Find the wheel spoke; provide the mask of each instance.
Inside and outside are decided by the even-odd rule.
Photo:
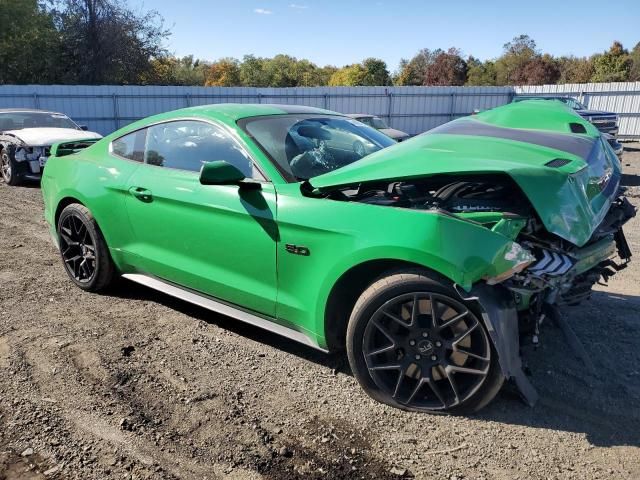
[[[434,301],[434,295],[430,295],[430,311],[432,319],[432,324],[434,328],[438,328],[438,325],[436,311],[437,311],[435,299]]]
[[[441,403],[445,409],[447,405],[444,397],[440,388],[437,384],[435,380],[433,378],[431,374],[430,373],[430,378],[426,380],[426,382]]]
[[[455,403],[458,404],[460,401],[460,397],[457,385],[454,378],[450,371],[446,368],[444,368],[440,370],[444,372],[446,377],[449,382],[449,383],[454,394],[455,399]]]
[[[396,345],[396,342],[394,338],[390,332],[382,325],[376,320],[372,320],[372,322],[377,328],[387,339],[391,341],[394,346]]]
[[[405,368],[401,368],[399,372],[398,378],[396,383],[392,397],[396,398],[402,383],[406,375],[406,370]]]
[[[414,327],[417,325],[417,317],[419,313],[419,299],[418,295],[414,295],[413,298],[411,314],[411,321],[410,325]]]
[[[391,345],[384,347],[378,349],[371,352],[365,354],[369,357],[373,356],[390,351],[394,349],[395,348],[395,344],[391,344]]]
[[[398,364],[381,364],[383,365],[378,365],[370,367],[367,368],[372,371],[393,370],[402,370],[402,366]]]
[[[450,319],[445,321],[442,325],[438,326],[439,330],[443,330],[454,325],[464,318],[465,317],[466,317],[469,312],[468,310],[465,311],[455,316]]]
[[[469,357],[477,359],[483,361],[487,362],[491,359],[487,356],[482,356],[464,349],[460,348],[456,346],[452,351],[457,352],[465,355]]]
[[[406,328],[410,326],[410,324],[408,324],[403,320],[394,314],[385,309],[383,312],[383,314],[395,322],[402,326]]]
[[[406,402],[406,404],[410,404],[414,398],[418,393],[426,381],[426,379],[425,378],[421,378],[416,386],[410,395]]]
[[[464,373],[474,375],[486,376],[488,369],[480,370],[481,369],[476,369],[449,364],[445,369],[449,369],[451,371],[455,373]]]
[[[453,342],[452,340],[452,345],[457,346],[457,344],[465,338],[470,334],[479,326],[479,322],[476,322],[475,324],[466,331],[458,336],[454,338]]]

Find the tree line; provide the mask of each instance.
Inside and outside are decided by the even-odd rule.
[[[383,60],[371,57],[349,66],[319,66],[308,60],[281,54],[268,58],[246,55],[242,59],[226,58],[210,61],[196,59],[192,56],[178,57],[170,54],[164,45],[171,33],[164,25],[162,17],[155,11],[134,11],[122,0],[0,0],[0,84],[103,84],[286,87],[306,86],[465,85],[539,85],[544,84],[633,81],[640,81],[640,42],[629,51],[616,40],[608,50],[585,57],[566,56],[556,57],[540,51],[533,39],[523,34],[504,44],[502,53],[498,58],[482,61],[454,47],[447,49],[422,49],[409,59],[402,59],[393,73]]]

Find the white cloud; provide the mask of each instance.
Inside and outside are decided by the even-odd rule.
[[[271,10],[259,8],[255,8],[257,9],[254,9],[254,13],[264,15],[271,15],[273,12]]]
[[[307,5],[297,4],[293,3],[289,5],[290,8],[299,9],[307,9],[308,7]]]

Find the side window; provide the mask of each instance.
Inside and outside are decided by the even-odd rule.
[[[127,159],[139,162],[142,162],[144,158],[144,148],[146,129],[142,129],[128,134],[113,141],[111,145],[111,150],[114,154]]]
[[[204,163],[214,161],[223,160],[235,166],[244,173],[246,177],[263,180],[262,176],[255,167],[252,161],[244,152],[237,142],[219,127],[205,122],[187,120],[162,123],[148,128],[144,158],[145,162],[152,165],[183,170],[198,172]]]

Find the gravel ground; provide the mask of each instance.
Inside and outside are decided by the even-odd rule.
[[[640,478],[640,215],[626,226],[628,240],[639,258],[605,287],[599,287],[590,302],[565,312],[597,368],[591,376],[569,350],[558,329],[545,324],[540,348],[525,347],[532,381],[542,396],[536,408],[528,408],[508,387],[481,413],[472,417],[433,416],[407,413],[374,403],[360,389],[340,356],[328,356],[124,281],[109,295],[87,294],[74,287],[67,278],[47,231],[39,188],[0,188],[0,479],[163,479],[416,478],[459,479]],[[633,202],[640,206],[640,144],[626,144],[624,184],[632,186]]]

